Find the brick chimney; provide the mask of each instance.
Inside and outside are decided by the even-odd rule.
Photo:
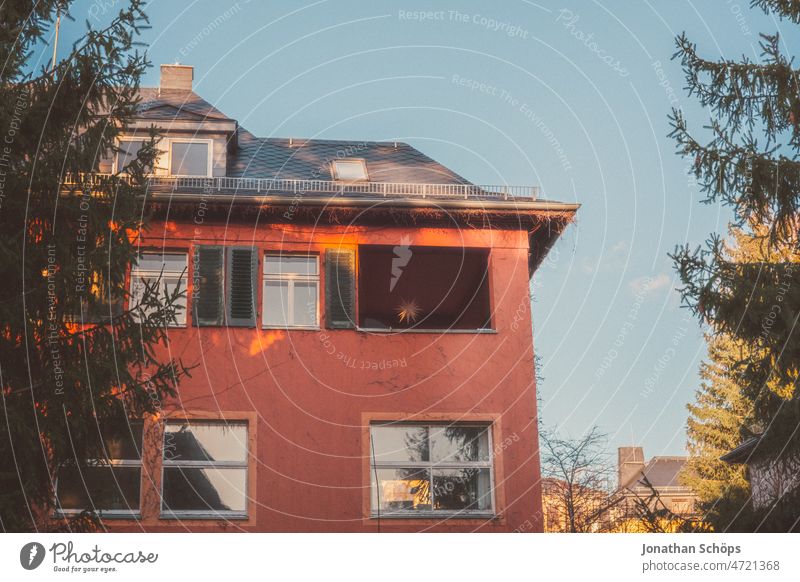
[[[622,488],[638,480],[645,465],[643,451],[643,447],[618,447],[618,487]]]
[[[160,89],[187,90],[192,90],[193,76],[193,66],[185,65],[181,65],[177,64],[162,64],[160,68]]]

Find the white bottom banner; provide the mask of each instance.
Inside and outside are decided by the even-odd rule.
[[[647,579],[736,580],[800,580],[800,538],[790,534],[341,534],[5,534],[0,537],[0,573],[3,580],[143,580],[178,580],[197,574],[203,581],[256,574],[258,579],[405,582],[420,577],[442,576],[442,580],[462,576],[475,580],[541,580],[547,578],[573,580],[643,580]]]

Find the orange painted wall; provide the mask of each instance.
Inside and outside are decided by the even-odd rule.
[[[332,246],[366,244],[413,245],[490,247],[490,287],[495,333],[374,335],[361,331],[324,329],[324,295],[321,291],[322,330],[316,331],[283,331],[237,328],[171,328],[168,354],[199,366],[181,383],[177,400],[163,403],[164,417],[184,414],[250,419],[252,461],[250,487],[254,495],[248,521],[179,521],[159,519],[160,422],[148,422],[141,521],[105,521],[109,529],[165,531],[379,531],[538,531],[542,530],[534,367],[527,265],[528,233],[516,231],[344,226],[182,224],[161,221],[151,226],[141,248],[190,249],[191,243],[253,245],[263,250],[317,252]],[[406,418],[436,420],[493,420],[497,519],[490,520],[460,519],[439,520],[369,519],[369,444],[366,429],[370,420]],[[259,284],[258,321],[260,326],[261,288]],[[324,271],[322,267],[320,289],[324,290]]]

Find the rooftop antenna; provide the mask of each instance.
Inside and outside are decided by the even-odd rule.
[[[51,67],[51,72],[55,70],[57,54],[57,49],[59,37],[60,21],[60,8],[57,11],[57,17],[55,25],[55,34],[54,41],[52,58]]]

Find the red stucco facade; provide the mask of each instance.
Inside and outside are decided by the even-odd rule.
[[[146,422],[140,519],[105,520],[105,526],[112,530],[191,531],[542,531],[535,378],[529,295],[529,237],[525,230],[376,226],[257,224],[199,218],[152,222],[141,248],[191,252],[193,245],[214,243],[258,248],[260,268],[264,252],[319,254],[323,258],[325,248],[354,248],[364,244],[397,245],[399,240],[412,245],[489,248],[489,278],[493,332],[376,334],[368,331],[325,329],[325,293],[320,294],[321,322],[319,330],[262,330],[259,286],[257,329],[225,327],[192,327],[189,309],[187,327],[171,329],[165,353],[197,368],[180,383],[178,399],[161,403],[162,414]],[[370,516],[369,422],[398,420],[491,423],[494,500],[494,518],[376,518]],[[160,517],[161,435],[163,420],[188,417],[245,420],[249,423],[248,519],[164,519]],[[189,260],[189,296],[194,277]]]

